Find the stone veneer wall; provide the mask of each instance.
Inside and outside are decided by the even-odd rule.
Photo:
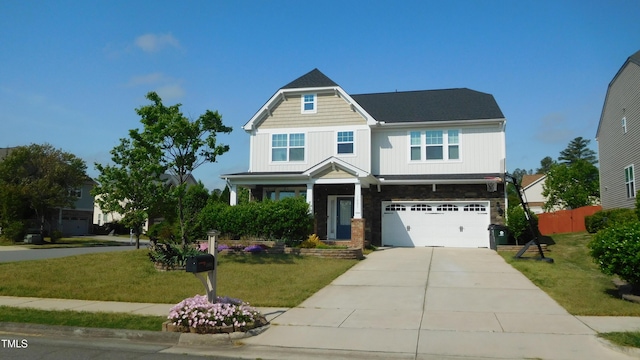
[[[491,223],[504,225],[505,217],[499,215],[496,210],[498,202],[501,208],[506,211],[504,200],[504,184],[498,184],[497,191],[489,192],[485,184],[437,184],[435,193],[430,185],[382,185],[379,193],[375,186],[363,190],[363,217],[367,219],[365,229],[365,238],[374,245],[381,246],[381,222],[382,210],[381,205],[382,201],[416,201],[420,200],[433,201],[471,201],[475,200],[482,201],[490,201],[490,211]]]

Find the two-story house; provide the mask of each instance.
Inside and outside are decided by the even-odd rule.
[[[596,136],[598,144],[600,180],[600,196],[603,209],[622,208],[635,208],[637,186],[635,184],[635,164],[640,164],[640,50],[629,57],[615,75],[609,84],[604,102]]]
[[[364,233],[365,239],[375,245],[392,246],[424,246],[489,247],[488,224],[502,222],[498,209],[505,206],[506,197],[502,180],[505,170],[505,118],[492,95],[464,88],[456,89],[398,92],[351,95],[319,70],[315,69],[279,89],[242,128],[250,135],[250,164],[247,172],[222,175],[231,187],[231,203],[235,205],[235,195],[238,186],[250,188],[253,199],[280,199],[290,196],[305,196],[315,218],[315,231],[321,239],[335,240],[350,239],[353,234]]]

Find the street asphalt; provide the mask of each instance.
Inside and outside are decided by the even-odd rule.
[[[207,355],[229,358],[256,359],[479,359],[640,359],[638,351],[615,346],[597,337],[597,332],[619,330],[640,330],[640,317],[574,317],[493,251],[486,249],[422,248],[392,248],[375,252],[298,306],[290,309],[260,308],[272,323],[268,327],[238,336],[183,334],[113,330],[94,330],[9,324],[0,324],[0,333],[22,334],[26,337],[58,334],[62,337],[111,338],[115,340],[163,342],[167,345],[160,353]],[[0,297],[0,305],[59,310],[109,311],[166,316],[171,305],[28,298]]]

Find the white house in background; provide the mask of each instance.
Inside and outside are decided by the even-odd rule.
[[[103,211],[99,206],[97,202],[94,202],[93,223],[99,226],[103,226],[104,224],[122,221],[123,215],[117,212],[111,212]],[[164,181],[166,185],[171,186],[177,186],[179,182],[177,177],[173,175],[164,174],[160,176],[160,179]],[[188,187],[195,185],[198,183],[192,175],[189,175],[186,182]],[[148,218],[146,223],[143,227],[143,231],[147,231],[149,227],[150,223]],[[152,219],[151,224],[158,221],[160,219]]]
[[[600,182],[600,198],[603,209],[622,208],[634,208],[638,189],[635,183],[636,174],[635,165],[640,163],[640,50],[628,58],[609,83],[596,136],[598,147]]]
[[[502,181],[505,171],[505,118],[492,95],[464,88],[351,95],[316,68],[277,90],[243,127],[250,137],[250,155],[249,168],[246,172],[221,175],[231,187],[231,202],[234,206],[238,186],[249,188],[253,199],[280,199],[290,196],[303,196],[309,204],[315,219],[315,232],[322,239],[339,240],[352,238],[352,224],[362,230],[367,241],[377,246],[422,246],[489,247],[488,224],[504,222],[497,209],[506,203],[505,187]]]
[[[534,174],[532,175],[524,175],[522,179],[521,185],[524,195],[530,209],[533,213],[538,214],[545,212],[544,207],[546,199],[542,194],[543,190],[543,185],[546,179],[546,174]]]

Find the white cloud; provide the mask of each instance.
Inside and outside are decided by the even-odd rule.
[[[135,76],[131,78],[127,84],[129,86],[135,86],[149,84],[155,84],[166,81],[170,81],[170,79],[165,76],[161,73],[157,72],[158,73],[153,73],[145,75]]]
[[[160,87],[155,90],[162,99],[164,101],[177,99],[181,98],[185,95],[185,91],[180,84],[169,84]]]
[[[178,40],[170,33],[166,34],[149,34],[151,33],[138,36],[135,40],[135,45],[145,52],[156,52],[166,47],[171,47],[180,48],[180,44]]]
[[[552,113],[543,117],[539,122],[536,128],[535,138],[544,143],[551,144],[566,143],[571,137],[573,132],[569,127],[569,123],[565,115],[560,113]]]

